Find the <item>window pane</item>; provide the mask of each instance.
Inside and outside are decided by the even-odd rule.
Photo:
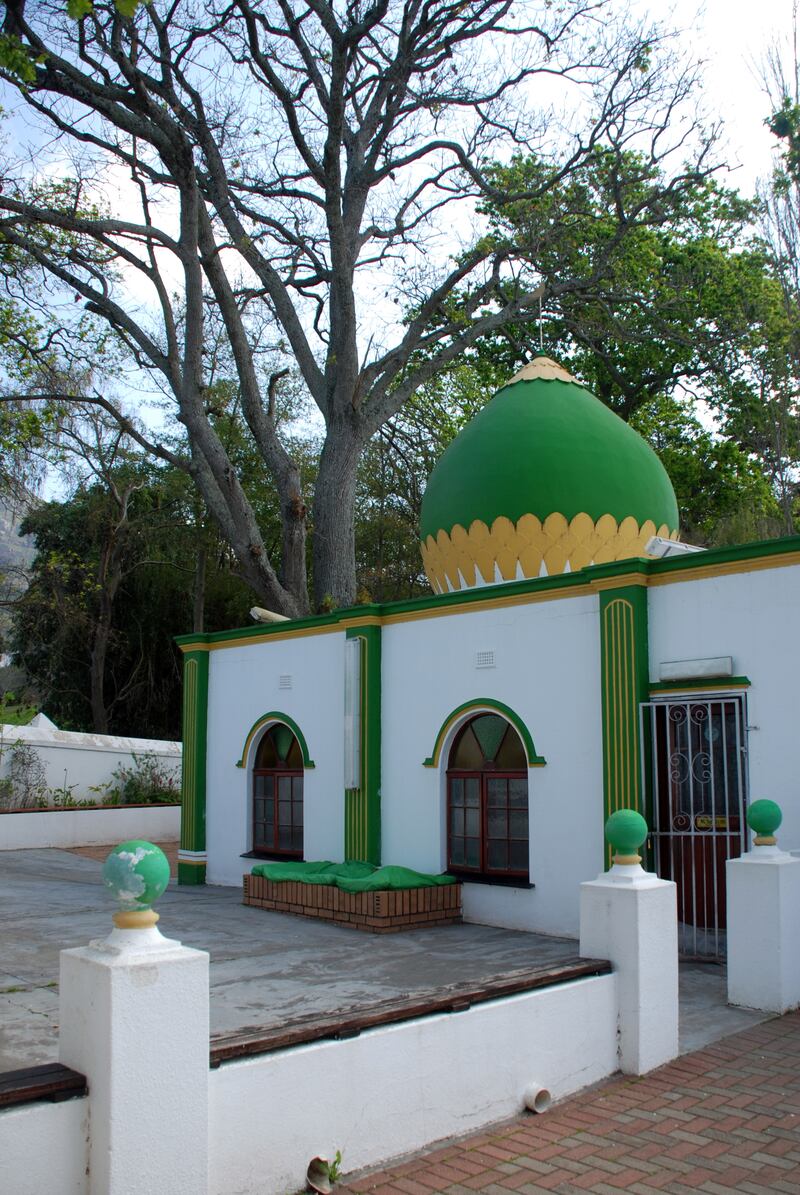
[[[527,811],[521,811],[511,810],[509,817],[509,837],[516,839],[523,839],[527,840],[528,834],[528,818]]]
[[[490,809],[488,813],[487,825],[488,829],[488,835],[490,839],[507,837],[507,817],[504,809]]]
[[[527,779],[521,778],[508,780],[509,804],[514,807],[527,809],[528,799],[528,784]]]
[[[294,801],[302,802],[303,796],[303,776],[292,777],[292,796]]]
[[[278,832],[278,845],[280,849],[291,849],[292,841],[292,836],[290,827],[281,825]]]
[[[274,820],[274,803],[272,799],[267,799],[264,803],[264,820],[270,824],[272,824]]]
[[[527,760],[522,742],[519,736],[510,725],[496,757],[497,768],[505,770],[521,770],[527,768]]]
[[[276,724],[269,733],[273,743],[278,759],[282,761],[286,761],[292,745],[295,741],[292,731],[286,726],[282,724]]]
[[[527,873],[529,865],[529,852],[527,842],[511,842],[509,845],[509,858],[511,870],[519,871],[523,871]]]
[[[480,843],[476,840],[470,839],[465,843],[466,853],[466,865],[476,868],[480,866]]]
[[[292,832],[292,849],[302,851],[303,843],[302,827],[298,828],[296,827]]]
[[[508,843],[504,841],[490,841],[488,844],[487,859],[488,867],[493,870],[504,869],[508,869]]]
[[[292,804],[292,812],[293,822],[295,826],[303,827],[303,806],[302,801],[294,801]]]
[[[480,780],[476,777],[474,778],[468,778],[465,782],[465,804],[469,807],[480,808]]]
[[[278,776],[278,795],[280,800],[282,801],[291,799],[292,787],[292,778],[288,776]]]
[[[480,810],[476,808],[469,808],[466,812],[466,824],[465,822],[466,833],[468,836],[478,838],[480,835]]]
[[[505,808],[507,801],[507,793],[508,781],[504,778],[489,778],[487,781],[487,796],[489,808]]]
[[[462,806],[464,798],[464,783],[463,779],[453,777],[450,781],[450,799],[452,805]]]
[[[273,768],[277,765],[278,759],[275,749],[274,743],[271,734],[269,730],[262,738],[259,744],[256,755],[254,767],[260,769]]]
[[[498,715],[482,715],[475,718],[471,723],[471,727],[480,746],[486,761],[494,760],[507,729],[508,723]]]
[[[452,836],[462,836],[464,833],[464,813],[463,809],[457,808],[451,808],[450,815],[450,831]]]
[[[290,826],[292,821],[291,814],[291,801],[280,801],[278,808],[279,809],[278,818],[279,826]]]
[[[463,866],[466,861],[465,848],[464,839],[457,837],[451,838],[450,853],[450,862],[451,866]]]
[[[480,770],[484,762],[483,753],[470,725],[468,725],[458,738],[451,753],[450,762],[450,768],[464,770]]]

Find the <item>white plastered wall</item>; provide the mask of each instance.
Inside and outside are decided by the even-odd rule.
[[[649,590],[650,679],[657,682],[659,662],[732,656],[734,674],[747,676],[752,683],[747,692],[750,799],[768,798],[777,801],[785,815],[778,842],[785,849],[800,848],[800,799],[792,753],[797,736],[797,689],[800,672],[800,567],[766,569],[654,587]]]
[[[245,768],[236,768],[247,734],[260,716],[276,710],[293,719],[303,733],[314,768],[304,772],[304,858],[342,861],[344,846],[344,631],[217,649],[211,653],[209,685],[206,818],[207,883],[238,885],[253,862],[239,857],[252,847],[251,810],[251,765],[258,738],[253,741]],[[280,677],[291,677],[291,688],[279,688]]]
[[[531,1085],[546,1087],[559,1099],[614,1072],[618,1067],[616,975],[603,975],[477,1005],[463,1012],[426,1017],[361,1033],[352,1039],[316,1043],[224,1065],[210,1074],[209,1100],[210,1194],[215,1195],[279,1195],[302,1188],[308,1163],[315,1156],[333,1157],[336,1150],[342,1150],[344,1172],[383,1162],[457,1133],[471,1132],[522,1110],[524,1091]]]
[[[446,869],[445,776],[449,748],[458,726],[451,727],[436,769],[422,766],[446,717],[465,702],[488,697],[509,706],[525,723],[546,766],[529,768],[530,852],[530,889],[471,884],[464,887],[464,908],[467,919],[539,932],[576,935],[578,930],[578,884],[597,875],[603,864],[602,742],[598,598],[582,596],[529,603],[495,610],[467,611],[384,626],[382,648],[382,862],[434,873]],[[476,667],[477,652],[494,652],[494,668]]]

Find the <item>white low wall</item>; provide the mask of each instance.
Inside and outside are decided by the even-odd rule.
[[[0,1112],[0,1189],[7,1195],[87,1195],[89,1186],[88,1169],[89,1101],[85,1097],[57,1103],[37,1102]]]
[[[8,775],[13,747],[18,742],[28,745],[35,750],[44,767],[46,785],[53,790],[73,786],[71,795],[75,800],[97,799],[97,794],[90,789],[112,782],[114,772],[121,766],[128,768],[134,765],[134,756],[154,756],[161,762],[165,770],[174,777],[179,791],[181,771],[181,744],[177,742],[64,731],[47,727],[20,726],[4,724],[0,728],[0,778]]]
[[[315,1156],[333,1157],[340,1148],[345,1172],[381,1163],[449,1136],[470,1132],[521,1111],[524,1091],[535,1082],[560,1099],[618,1070],[616,977],[613,973],[481,1004],[463,1012],[438,1015],[369,1031],[345,1041],[317,1043],[222,1066],[210,1074],[210,1195],[279,1195],[304,1188],[307,1164]]]
[[[109,844],[137,838],[161,842],[178,839],[180,832],[181,805],[149,805],[144,806],[109,807],[96,809],[77,809],[0,812],[0,851],[5,850]]]

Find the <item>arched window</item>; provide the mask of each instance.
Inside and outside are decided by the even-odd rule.
[[[262,737],[257,749],[253,771],[253,852],[258,853],[303,858],[303,760],[299,743],[290,729],[280,722],[271,726]]]
[[[455,872],[492,877],[513,877],[527,880],[529,872],[527,760],[522,742],[515,730],[505,719],[495,714],[479,714],[458,731],[450,752],[447,776],[448,869]]]

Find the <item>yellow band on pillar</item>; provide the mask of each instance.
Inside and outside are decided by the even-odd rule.
[[[642,860],[641,856],[637,854],[625,855],[616,854],[613,858],[613,864],[630,865],[640,864]]]
[[[152,909],[143,910],[123,910],[116,912],[113,916],[114,925],[121,929],[131,929],[148,928],[154,926],[159,919],[159,914]]]

